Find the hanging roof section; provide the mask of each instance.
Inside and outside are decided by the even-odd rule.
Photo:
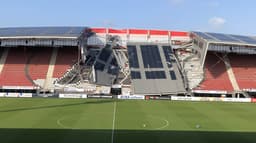
[[[186,92],[184,83],[181,75],[178,68],[178,64],[174,56],[171,46],[162,44],[146,43],[140,43],[128,43],[128,54],[129,66],[131,71],[130,75],[131,79],[132,92],[135,94],[150,95],[166,95],[177,94]]]
[[[200,37],[208,42],[215,43],[225,43],[230,44],[243,45],[247,45],[256,46],[256,38],[251,36],[234,35],[230,34],[215,33],[205,32],[201,32],[193,31],[192,33]]]
[[[14,28],[0,28],[0,38],[77,38],[85,31],[86,27],[18,27]]]

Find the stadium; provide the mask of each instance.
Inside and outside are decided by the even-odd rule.
[[[153,30],[131,29],[121,29],[72,27],[30,27],[26,28],[0,28],[1,62],[0,74],[1,96],[12,97],[16,97],[25,96],[29,97],[36,96],[78,96],[76,97],[91,95],[135,95],[162,97],[181,96],[193,96],[243,98],[254,97],[256,90],[255,64],[253,61],[256,49],[256,41],[255,37],[214,33]]]
[[[125,142],[146,142],[150,143],[167,142],[230,142],[239,143],[252,142],[256,139],[254,119],[256,114],[254,102],[256,102],[256,65],[254,61],[256,53],[256,37],[250,36],[216,33],[209,32],[143,29],[125,29],[78,27],[20,27],[16,28],[0,28],[0,98],[0,130],[0,138],[5,142],[11,143],[20,142],[104,142],[108,143]]]

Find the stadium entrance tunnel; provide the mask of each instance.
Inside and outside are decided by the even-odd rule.
[[[8,128],[0,128],[0,134],[1,142],[8,143],[18,143],[22,142],[29,143],[46,143],[68,143],[72,142],[79,143],[89,142],[98,143],[134,143],[142,142],[151,143],[165,143],[169,142],[190,143],[226,143],[254,143],[256,139],[256,132],[233,132],[211,131],[184,131],[158,130],[154,131],[150,130],[115,130],[115,134],[112,142],[112,130],[104,129],[81,129],[77,130],[65,129],[30,129]]]

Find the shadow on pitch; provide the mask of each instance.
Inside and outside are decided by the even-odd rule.
[[[44,106],[28,107],[20,108],[10,109],[0,110],[0,112],[12,112],[19,111],[34,110],[43,109],[58,108],[64,107],[75,106],[83,105],[94,104],[101,104],[115,102],[120,102],[120,100],[106,99],[94,100],[86,99],[82,102],[74,103],[63,104],[51,105]]]
[[[115,130],[114,135],[114,143],[254,143],[256,139],[256,132],[221,132],[199,131],[162,131],[140,130]],[[1,142],[6,143],[40,143],[72,143],[70,142],[79,143],[111,143],[112,130],[79,130],[57,129],[0,129],[0,136]]]

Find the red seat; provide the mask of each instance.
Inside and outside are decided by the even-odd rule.
[[[31,52],[32,56],[29,63],[29,74],[33,80],[40,79],[45,79],[48,71],[50,60],[52,53],[52,48],[44,47],[40,48],[33,48],[33,50]]]
[[[23,48],[20,47],[16,48],[10,48],[4,67],[1,74],[0,75],[0,85],[3,86],[31,86],[33,85],[31,81],[29,80],[29,76],[32,80],[41,79],[45,79],[48,69],[51,55],[52,51],[50,48],[45,47],[27,48]],[[26,73],[26,68],[28,71],[27,76]]]
[[[256,56],[254,55],[246,55],[230,54],[229,57],[232,68],[238,84],[241,90],[242,89],[256,89],[256,61],[255,63]]]
[[[3,86],[32,86],[32,83],[26,78],[25,73],[25,67],[28,55],[26,51],[25,52],[23,48],[10,48],[7,58],[2,71],[0,75],[0,85]]]
[[[63,75],[68,69],[72,67],[72,66],[77,60],[78,56],[78,52],[76,48],[59,48],[56,61],[54,69],[53,76],[54,78],[58,78],[62,76],[63,76]]]
[[[203,82],[201,82],[201,84],[196,89],[204,90],[208,90],[221,91],[219,90],[226,91],[233,91],[233,88],[228,76],[224,62],[218,57],[223,57],[220,55],[216,55],[213,53],[208,52],[206,58],[205,62],[204,69],[205,74]]]

